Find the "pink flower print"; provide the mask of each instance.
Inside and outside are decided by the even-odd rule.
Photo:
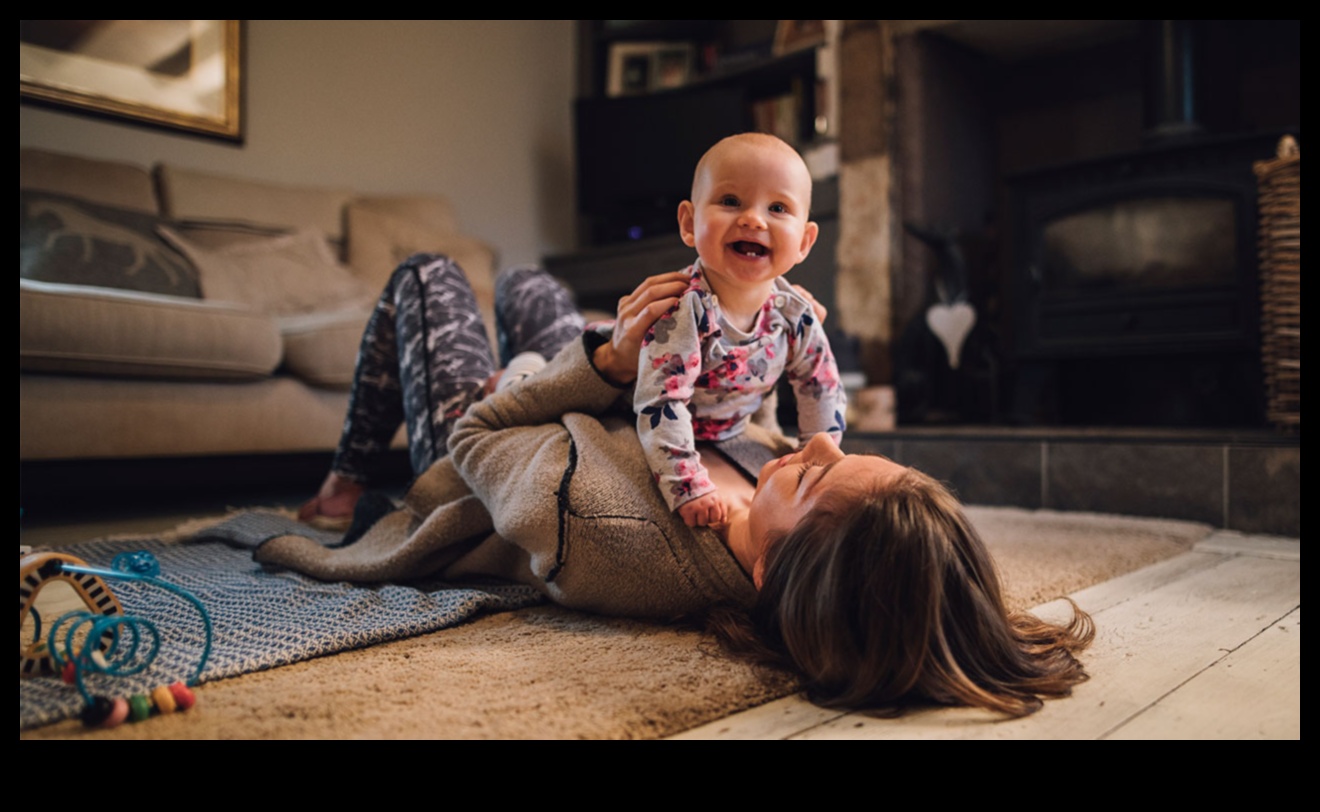
[[[687,367],[682,357],[677,354],[666,353],[651,359],[651,365],[654,370],[658,370],[661,375],[668,376],[684,376]]]
[[[754,333],[754,338],[761,338],[772,333],[775,325],[775,319],[771,318],[771,313],[773,306],[773,297],[763,304]]]
[[[698,440],[720,440],[724,434],[733,428],[740,422],[741,418],[735,417],[722,419],[708,418],[693,418],[693,424],[694,438]]]
[[[692,387],[689,385],[685,376],[676,375],[667,378],[664,383],[664,388],[667,396],[674,400],[687,400],[691,399],[693,392]]]
[[[822,386],[833,389],[839,385],[839,380],[832,365],[824,364],[813,378],[820,382]]]
[[[746,374],[747,370],[746,360],[748,355],[747,349],[743,347],[735,347],[723,356],[721,365],[712,370],[711,373],[714,379],[731,383],[736,380],[738,376]]]
[[[811,369],[811,375],[802,384],[799,389],[800,393],[811,397],[816,400],[820,400],[825,394],[837,391],[840,384],[830,353],[820,351],[827,348],[813,348],[808,350],[808,354],[815,356]]]

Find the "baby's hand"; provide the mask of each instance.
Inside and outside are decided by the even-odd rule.
[[[716,526],[724,524],[727,520],[727,505],[721,495],[716,491],[704,495],[681,505],[678,510],[687,525],[692,527],[701,526]]]

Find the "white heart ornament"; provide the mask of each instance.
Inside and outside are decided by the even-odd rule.
[[[950,367],[956,370],[959,366],[962,347],[976,320],[975,309],[967,302],[957,302],[950,305],[942,304],[934,304],[926,311],[926,322],[931,331],[941,342],[946,350]]]

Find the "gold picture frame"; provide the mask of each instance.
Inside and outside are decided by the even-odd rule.
[[[243,137],[241,88],[242,28],[240,20],[20,20],[20,99],[203,135],[241,142]]]

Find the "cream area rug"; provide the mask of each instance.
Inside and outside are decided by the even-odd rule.
[[[73,719],[19,732],[21,739],[651,739],[672,735],[795,692],[797,685],[789,674],[754,668],[724,656],[711,639],[699,633],[660,625],[592,616],[546,605],[485,615],[456,627],[202,684],[196,689],[197,705],[186,712],[154,717],[108,729],[88,729]],[[1212,531],[1209,525],[1180,521],[972,506],[967,510],[998,562],[1008,601],[1013,608],[1028,608],[1187,551]]]

